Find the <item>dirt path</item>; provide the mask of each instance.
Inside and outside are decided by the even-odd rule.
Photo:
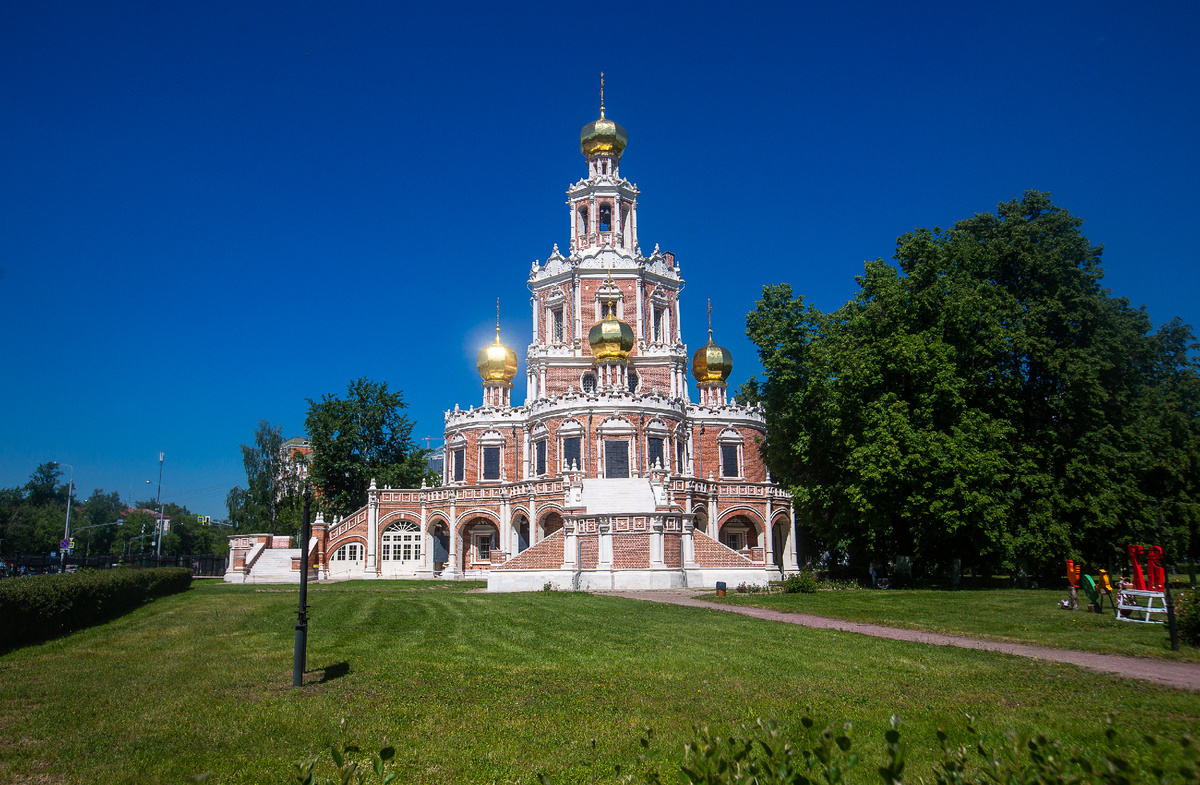
[[[1152,682],[1186,690],[1200,691],[1200,663],[1195,663],[1058,649],[1024,644],[1000,642],[828,618],[802,613],[786,613],[767,609],[708,602],[694,598],[695,590],[674,589],[653,591],[602,592],[607,595],[663,603],[722,610],[761,619],[824,629],[831,629],[902,641],[984,650],[1073,664],[1093,671]]]

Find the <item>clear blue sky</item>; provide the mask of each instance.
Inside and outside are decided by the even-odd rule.
[[[364,375],[404,391],[419,436],[440,436],[444,409],[481,402],[474,353],[491,336],[495,298],[501,298],[503,337],[523,355],[530,334],[526,280],[530,263],[569,243],[565,188],[585,174],[577,132],[597,115],[598,72],[606,72],[608,114],[630,132],[622,173],[640,186],[640,242],[676,252],[685,278],[683,328],[693,350],[704,341],[705,299],[713,297],[715,337],[734,352],[736,385],[758,369],[743,324],[764,283],[786,281],[824,310],[853,297],[864,260],[892,256],[896,236],[917,226],[948,225],[1036,187],[1082,218],[1089,239],[1105,245],[1106,284],[1162,323],[1174,316],[1199,324],[1200,269],[1195,257],[1200,201],[1200,6],[1193,2],[837,3],[505,3],[8,2],[0,13],[0,294],[4,360],[0,388],[0,487],[21,485],[43,460],[70,463],[82,498],[97,488],[148,498],[165,450],[164,497],[221,518],[227,489],[245,482],[239,451],[262,418],[301,434],[307,402]]]

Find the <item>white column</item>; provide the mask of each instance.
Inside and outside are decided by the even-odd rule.
[[[797,533],[796,528],[795,511],[794,506],[789,510],[790,528],[788,533],[784,564],[785,569],[790,569],[795,571],[799,571],[798,557],[796,546]]]
[[[599,537],[597,570],[611,570],[613,557],[612,529],[611,517],[600,517],[598,523]]]
[[[768,490],[766,513],[766,527],[767,533],[764,544],[764,556],[766,565],[769,569],[774,566],[774,543],[773,532],[774,528],[773,517],[773,504],[769,492]]]
[[[364,578],[377,578],[379,574],[377,555],[378,523],[378,511],[379,507],[378,494],[375,482],[372,478],[368,491],[368,529],[365,560],[364,565]]]
[[[428,532],[428,527],[426,494],[422,492],[421,497],[420,528],[422,551],[421,569],[432,571],[433,567],[431,552],[432,548],[431,538]]]
[[[581,296],[581,284],[578,273],[573,279],[574,312],[573,316],[574,328],[574,340],[576,348],[580,347],[582,339]]]
[[[665,551],[664,536],[664,522],[662,516],[655,516],[651,519],[650,530],[650,565],[651,569],[658,569],[665,568],[664,555]]]
[[[532,316],[532,343],[539,344],[539,310],[544,310],[540,308],[540,304],[536,296],[531,296],[530,300]]]
[[[460,577],[462,573],[460,552],[459,529],[457,518],[455,501],[457,492],[451,490],[450,495],[449,518],[448,523],[450,530],[450,536],[449,553],[447,557],[448,565],[444,572],[446,577],[453,578]]]
[[[577,568],[576,559],[578,551],[578,537],[575,522],[570,520],[564,520],[564,548],[562,569],[573,571]]]
[[[643,290],[642,279],[635,279],[636,291],[636,304],[637,318],[636,333],[641,340],[648,344],[651,342],[651,337],[648,333],[647,326],[643,318]]]

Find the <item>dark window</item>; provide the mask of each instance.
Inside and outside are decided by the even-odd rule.
[[[485,447],[483,450],[483,479],[488,480],[496,480],[500,479],[500,447]]]
[[[722,476],[727,477],[736,477],[740,476],[738,464],[738,446],[735,444],[723,444],[721,447],[722,469]]]
[[[659,465],[667,469],[664,452],[664,439],[657,437],[650,437],[648,440],[648,447],[647,451],[648,465],[652,469]]]
[[[546,441],[538,441],[535,446],[535,472],[538,476],[546,474]]]
[[[458,482],[465,481],[465,449],[457,449],[453,451],[453,479]]]
[[[561,343],[564,339],[563,331],[564,325],[563,308],[557,308],[552,311],[552,317],[553,321],[552,328],[552,340],[556,343]]]
[[[628,388],[630,392],[636,392],[639,380],[637,374],[630,371],[627,376]]]
[[[599,231],[603,232],[607,232],[611,231],[611,227],[612,207],[607,203],[601,203],[599,210]]]
[[[608,440],[604,441],[605,457],[605,478],[629,478],[629,441],[623,440]]]
[[[578,212],[579,218],[579,233],[585,236],[588,232],[588,212],[586,207],[581,207]]]
[[[679,474],[684,474],[686,467],[686,443],[683,438],[678,438],[676,442],[677,461],[676,466],[676,472]]]
[[[581,458],[581,437],[568,437],[563,439],[563,457],[564,469],[573,468],[577,468],[581,469],[583,465]]]
[[[582,388],[584,392],[594,392],[596,388],[596,379],[594,374],[588,373],[582,377]]]

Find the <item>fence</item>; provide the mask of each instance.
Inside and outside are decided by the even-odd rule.
[[[227,555],[209,554],[155,556],[150,554],[132,556],[124,559],[118,555],[74,556],[59,557],[44,553],[24,553],[18,552],[14,556],[0,559],[0,577],[54,573],[76,569],[106,569],[116,567],[146,568],[174,566],[191,568],[194,576],[220,577],[224,575],[228,559]]]

